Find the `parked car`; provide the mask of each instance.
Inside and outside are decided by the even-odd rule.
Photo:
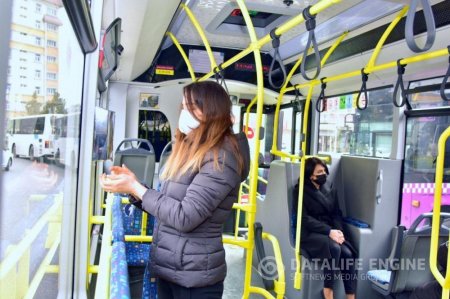
[[[6,171],[8,171],[11,167],[13,163],[13,156],[10,150],[8,149],[3,149],[2,152],[2,168]]]

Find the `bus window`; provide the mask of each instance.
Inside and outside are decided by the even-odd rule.
[[[301,112],[296,112],[295,115],[295,128],[294,147],[294,154],[296,155],[300,155],[301,147],[301,141],[302,141],[300,137],[302,132],[302,124],[303,116]]]
[[[368,91],[368,102],[367,109],[359,111],[356,107],[356,100],[357,94],[350,94],[327,98],[325,106],[326,110],[320,114],[319,138],[318,151],[321,153],[338,153],[363,156],[382,157],[386,158],[390,156],[391,152],[392,138],[392,118],[393,114],[392,95],[392,87]]]
[[[163,113],[159,111],[147,110],[139,110],[139,121],[138,134],[139,138],[145,139],[149,141],[152,145],[155,151],[156,159],[158,163],[163,149],[171,140],[171,131],[168,119]]]
[[[282,130],[281,143],[282,143],[281,147],[281,151],[289,153],[292,153],[292,133],[293,123],[292,119],[293,113],[293,109],[294,108],[291,107],[283,109],[280,112],[280,117],[282,117]]]
[[[401,224],[407,227],[421,214],[432,211],[435,189],[435,175],[438,140],[443,131],[447,128],[450,123],[450,115],[445,116],[440,116],[418,117],[409,118],[407,122],[407,135],[405,147],[404,172],[404,177],[402,197]],[[447,191],[450,187],[450,140],[447,140],[444,164],[444,177],[443,189]],[[442,197],[442,205],[450,205],[450,194],[447,192],[443,192]]]
[[[450,106],[450,102],[443,100],[440,94],[440,86],[442,82],[443,78],[442,77],[438,78],[435,78],[417,81],[411,82],[409,86],[409,89],[412,94],[410,97],[410,103],[413,109],[433,108],[437,108],[441,107]],[[450,88],[448,88],[444,91],[448,99],[450,96]]]
[[[16,277],[21,273],[22,288],[18,297],[41,298],[57,298],[66,296],[65,283],[59,284],[71,269],[70,250],[59,250],[63,248],[74,248],[74,236],[68,223],[75,218],[76,204],[78,155],[66,163],[70,163],[71,167],[62,167],[54,163],[56,138],[58,137],[57,120],[65,115],[78,112],[75,123],[79,124],[83,86],[84,57],[71,24],[61,1],[34,1],[14,0],[12,12],[9,61],[7,81],[6,106],[5,116],[7,125],[8,150],[19,156],[14,159],[9,171],[2,173],[3,185],[0,187],[3,201],[0,209],[0,262],[8,277]],[[72,149],[78,153],[79,146],[80,126],[76,125],[73,132],[74,138],[70,140],[61,137],[58,141],[60,148]],[[1,277],[2,294],[16,294],[18,287]],[[59,271],[40,271],[49,267],[59,268]],[[43,21],[46,25],[37,27],[35,20]],[[38,4],[40,11],[31,9]],[[51,10],[52,16],[42,14]],[[63,207],[67,207],[62,215]]]

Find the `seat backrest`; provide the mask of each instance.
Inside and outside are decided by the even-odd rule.
[[[431,234],[431,226],[427,223],[431,223],[432,213],[426,213],[419,216],[405,233],[401,244],[401,248],[397,264],[392,270],[391,283],[390,287],[391,293],[398,293],[406,291],[410,291],[419,286],[434,279],[430,271],[429,264],[429,258]],[[448,237],[449,233],[449,229],[445,226],[441,225],[439,240],[439,244],[445,241]],[[441,213],[441,224],[450,218],[450,213]]]
[[[155,169],[155,152],[150,142],[144,139],[130,138],[129,139],[125,139],[120,143],[115,152],[114,165],[119,166],[125,164],[127,168],[134,172],[137,178],[143,183],[150,187],[152,187]]]
[[[124,228],[122,216],[122,209],[121,198],[118,194],[113,198],[112,211],[112,232],[113,242],[121,241],[124,242],[125,231]]]
[[[167,161],[167,160],[172,152],[173,143],[172,141],[168,143],[167,143],[163,150],[162,150],[159,162],[159,168],[158,173],[160,176],[163,167]]]

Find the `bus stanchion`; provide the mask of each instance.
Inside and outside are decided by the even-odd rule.
[[[440,216],[442,197],[442,188],[444,169],[444,163],[446,142],[450,135],[450,125],[441,135],[438,142],[438,150],[436,162],[435,189],[433,209],[432,228],[430,244],[430,268],[433,275],[442,287],[442,298],[447,299],[449,298],[450,282],[450,273],[448,270],[444,278],[438,269],[437,264],[437,254],[439,246],[440,220]],[[448,254],[447,267],[450,261],[450,254]]]

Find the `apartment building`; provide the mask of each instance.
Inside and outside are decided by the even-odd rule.
[[[51,99],[58,90],[59,50],[58,52],[59,34],[59,27],[63,24],[58,17],[58,10],[63,8],[61,0],[15,0],[13,5],[10,48],[10,55],[8,71],[8,80],[6,93],[7,107],[7,116],[12,117],[27,114],[26,107],[26,103],[35,98],[38,102],[42,104]]]

